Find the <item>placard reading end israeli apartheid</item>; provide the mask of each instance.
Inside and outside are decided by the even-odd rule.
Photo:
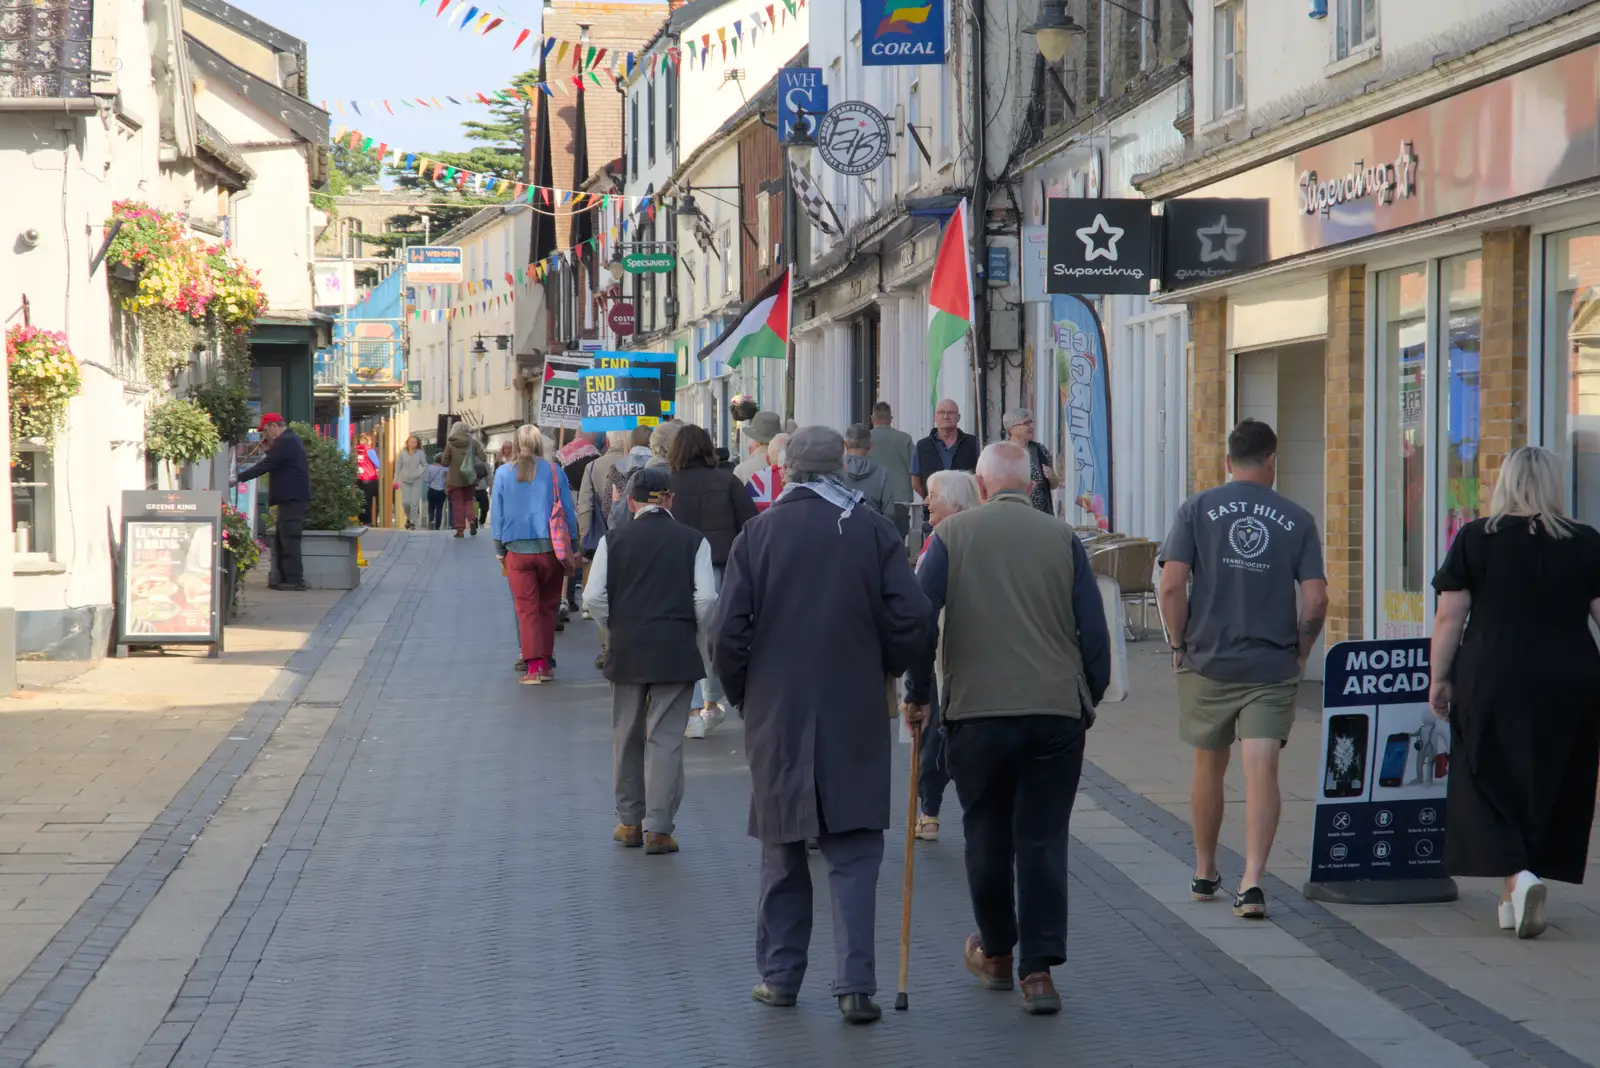
[[[584,432],[629,430],[644,426],[659,425],[661,409],[660,375],[657,370],[636,367],[590,368],[579,373],[579,404],[582,415],[581,428]]]
[[[661,412],[665,418],[674,416],[677,384],[677,358],[675,353],[601,350],[595,354],[594,367],[600,368],[635,367],[659,371],[660,380]]]

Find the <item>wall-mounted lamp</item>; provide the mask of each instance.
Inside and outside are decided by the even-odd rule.
[[[1066,0],[1043,0],[1039,16],[1033,24],[1024,28],[1022,32],[1035,36],[1039,52],[1046,62],[1053,64],[1061,61],[1069,48],[1072,37],[1084,34],[1086,28],[1076,23],[1066,9]]]

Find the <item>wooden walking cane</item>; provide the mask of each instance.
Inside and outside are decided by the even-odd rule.
[[[907,994],[913,887],[914,851],[918,806],[918,793],[922,736],[925,724],[912,728],[911,763],[909,782],[902,902],[898,988],[895,1005],[898,1012],[909,1008]]]

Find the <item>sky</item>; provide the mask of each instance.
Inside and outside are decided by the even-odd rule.
[[[435,15],[439,4],[429,0],[419,7],[418,0],[230,0],[234,5],[307,42],[309,55],[309,99],[320,106],[325,99],[336,126],[345,125],[405,151],[460,150],[474,145],[463,136],[460,122],[488,118],[488,108],[476,103],[458,108],[443,99],[507,86],[514,75],[537,66],[533,37],[518,53],[510,49],[517,36],[506,32],[512,21],[538,28],[541,0],[476,0],[481,9],[507,21],[486,38],[455,30]],[[446,110],[405,108],[394,102],[395,116],[366,102],[403,97],[439,97]],[[358,100],[363,115],[356,115],[348,102]],[[343,116],[334,104],[344,101]]]

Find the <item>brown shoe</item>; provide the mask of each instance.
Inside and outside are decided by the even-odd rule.
[[[1022,995],[1025,1012],[1032,1015],[1049,1015],[1058,1013],[1061,1008],[1061,1001],[1048,970],[1024,976],[1021,981]]]
[[[644,838],[644,850],[646,854],[657,855],[678,852],[680,847],[676,839],[671,835],[655,832],[647,832]]]
[[[636,848],[644,845],[644,836],[641,825],[634,825],[620,824],[614,829],[613,840],[617,843],[629,848]]]
[[[972,934],[965,939],[963,954],[967,969],[978,978],[985,989],[1003,991],[1014,989],[1012,953],[990,957],[983,952],[980,935]]]

